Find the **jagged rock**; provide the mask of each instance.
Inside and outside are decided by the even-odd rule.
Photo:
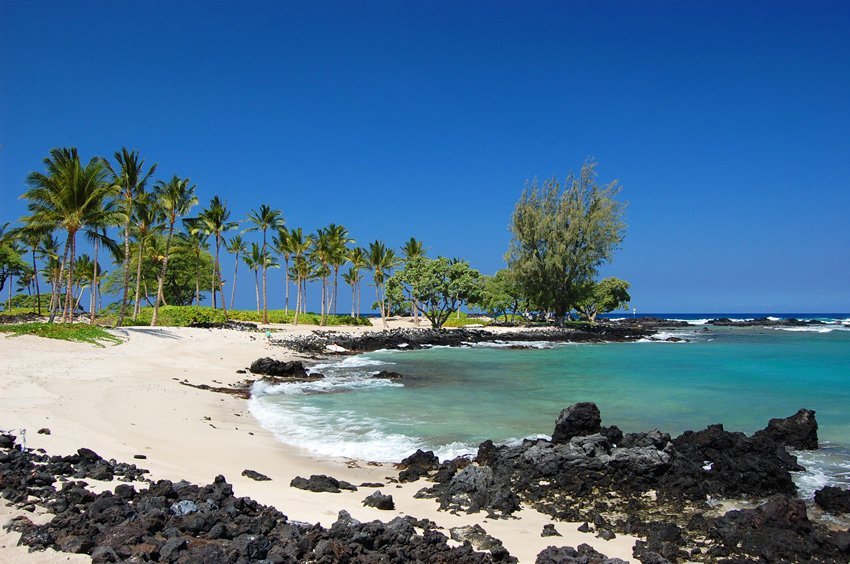
[[[252,373],[275,377],[298,378],[306,378],[309,376],[306,369],[301,361],[290,361],[284,362],[273,359],[269,357],[265,357],[256,360],[251,364],[249,369]]]
[[[341,481],[329,476],[323,475],[313,475],[308,479],[299,476],[295,478],[290,482],[290,486],[296,488],[314,492],[340,493],[342,489],[353,491],[358,490],[355,486],[345,481]]]
[[[198,511],[199,509],[197,505],[193,502],[189,500],[181,500],[181,501],[174,503],[170,508],[171,513],[178,516],[184,516],[189,515]]]
[[[374,378],[392,380],[400,380],[404,378],[404,376],[397,372],[382,370],[372,376]]]
[[[485,530],[480,525],[476,524],[471,526],[454,527],[449,530],[451,538],[458,542],[468,542],[477,550],[491,550],[497,547],[501,547],[503,542],[487,534]]]
[[[816,504],[823,509],[832,513],[850,513],[850,490],[846,490],[832,486],[827,486],[815,492],[814,499]]]
[[[775,418],[770,420],[766,428],[756,433],[753,437],[765,436],[780,444],[791,448],[803,450],[814,450],[818,448],[818,427],[814,410],[800,409],[796,414],[786,418]]]
[[[241,475],[247,477],[256,481],[272,481],[269,477],[256,471],[248,469],[244,469]]]
[[[438,458],[434,455],[433,451],[423,451],[417,448],[417,451],[401,461],[397,466],[401,471],[399,475],[399,481],[403,483],[415,481],[433,471],[436,470],[440,463]]]
[[[555,528],[554,524],[545,524],[541,533],[541,537],[558,536],[562,536]]]
[[[556,424],[552,437],[552,443],[562,443],[567,442],[574,437],[594,434],[601,432],[601,416],[598,408],[593,402],[582,402],[570,406],[561,411]]]
[[[635,433],[629,433],[623,436],[619,446],[626,448],[641,447],[652,447],[661,450],[671,441],[671,436],[667,433],[662,432],[657,429],[653,429],[647,432]]]
[[[374,507],[381,510],[391,510],[395,509],[395,505],[391,495],[383,495],[380,491],[376,491],[364,499],[362,503],[366,506]]]
[[[624,561],[617,558],[610,558],[598,552],[587,544],[580,544],[577,549],[568,546],[560,547],[550,546],[539,553],[536,559],[536,564],[628,564]]]

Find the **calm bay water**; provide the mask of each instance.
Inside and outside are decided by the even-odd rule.
[[[657,427],[672,434],[721,422],[727,429],[750,433],[765,426],[770,417],[786,417],[802,407],[817,410],[822,451],[802,454],[801,462],[811,470],[800,485],[804,492],[827,483],[850,484],[850,328],[840,323],[799,329],[694,327],[663,333],[689,339],[688,343],[648,342],[541,346],[534,350],[516,350],[506,346],[432,349],[417,351],[381,351],[314,368],[328,376],[325,381],[256,389],[250,404],[253,415],[282,440],[320,454],[396,462],[417,448],[433,449],[442,457],[474,452],[481,441],[511,442],[529,436],[549,436],[560,409],[578,401],[595,401],[600,408],[605,425],[617,425],[627,433]],[[373,379],[369,376],[384,368],[406,375],[401,383]]]

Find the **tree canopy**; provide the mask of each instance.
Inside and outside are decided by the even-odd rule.
[[[594,279],[603,263],[610,261],[624,238],[625,224],[623,220],[625,204],[617,200],[619,185],[616,180],[604,185],[597,184],[596,163],[589,160],[583,165],[579,175],[570,174],[562,185],[554,177],[540,184],[535,180],[524,190],[511,218],[510,229],[513,237],[506,258],[525,296],[539,308],[553,312],[562,321],[579,296],[578,291],[582,284]]]
[[[402,300],[411,302],[431,323],[433,328],[441,328],[452,314],[464,303],[474,301],[477,295],[480,273],[464,261],[453,261],[443,257],[432,259],[418,257],[409,261],[387,281],[387,292],[396,303]]]
[[[583,320],[594,321],[599,314],[626,308],[631,298],[628,292],[630,284],[623,280],[613,277],[609,277],[598,282],[590,281],[581,285],[578,292],[578,298],[573,306]]]

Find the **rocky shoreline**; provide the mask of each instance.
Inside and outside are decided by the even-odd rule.
[[[416,495],[434,499],[444,511],[486,512],[489,518],[508,518],[524,504],[560,520],[583,523],[584,531],[595,531],[600,538],[613,538],[621,532],[646,538],[634,547],[634,557],[644,563],[683,562],[771,562],[778,561],[847,562],[850,557],[850,530],[833,530],[809,519],[805,502],[796,497],[791,473],[804,470],[786,449],[817,449],[817,424],[814,411],[802,410],[788,418],[771,420],[766,428],[750,436],[724,430],[722,425],[713,425],[699,432],[688,431],[675,438],[658,430],[624,435],[617,427],[602,427],[600,413],[593,403],[571,405],[560,414],[551,439],[526,440],[515,446],[495,446],[490,440],[481,444],[474,459],[460,458],[440,463],[432,453],[419,452],[400,463],[399,481],[426,479],[432,483]],[[820,506],[842,510],[850,495],[844,490],[825,488],[817,494]],[[751,509],[720,511],[723,499],[755,506]]]
[[[656,330],[612,324],[598,324],[572,328],[519,329],[497,333],[492,331],[475,329],[464,329],[438,330],[422,328],[408,329],[398,329],[358,334],[334,331],[315,331],[310,335],[272,339],[273,344],[307,355],[356,354],[386,349],[403,350],[414,350],[437,346],[448,346],[457,347],[480,343],[509,342],[520,348],[526,343],[545,341],[554,343],[611,342],[633,342],[653,335]]]
[[[673,438],[659,430],[625,434],[615,427],[603,427],[600,412],[593,403],[579,403],[562,410],[550,439],[527,440],[518,445],[481,444],[476,456],[440,462],[433,453],[418,451],[398,464],[398,482],[427,481],[416,497],[432,499],[446,512],[485,512],[489,519],[509,518],[524,504],[560,521],[583,522],[579,529],[607,540],[624,533],[641,537],[632,550],[635,559],[645,563],[687,562],[847,562],[850,557],[850,530],[836,530],[809,519],[806,504],[796,496],[791,473],[803,470],[788,449],[817,449],[817,422],[813,411],[802,409],[789,418],[771,420],[766,427],[751,436],[725,431],[720,424]],[[462,545],[454,547],[433,522],[408,516],[362,524],[343,510],[330,528],[293,521],[276,509],[236,495],[222,475],[206,486],[146,478],[144,469],[102,458],[87,448],[65,458],[23,449],[10,434],[0,434],[0,494],[7,502],[32,513],[37,505],[55,515],[48,523],[39,526],[23,515],[10,520],[4,528],[21,533],[20,543],[36,550],[47,548],[91,555],[94,562],[342,562],[516,562],[500,542],[479,526],[452,529],[448,534]],[[537,563],[618,563],[586,545],[550,547],[537,554]],[[850,492],[829,486],[816,493],[816,501],[824,510],[840,513],[850,510]],[[318,491],[358,490],[356,486],[325,476],[294,479],[290,487]],[[375,491],[362,502],[384,510],[393,508],[393,498]],[[95,495],[83,479],[126,482]],[[723,511],[722,499],[751,504],[751,508]],[[540,535],[557,538],[556,526],[548,525]],[[382,487],[364,483],[361,488]]]

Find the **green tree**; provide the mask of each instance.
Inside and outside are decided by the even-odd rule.
[[[229,220],[231,212],[219,197],[215,195],[210,202],[209,206],[196,218],[190,222],[191,229],[203,232],[214,238],[215,246],[215,258],[212,276],[212,284],[211,288],[213,308],[216,309],[216,292],[223,292],[223,282],[221,277],[220,258],[220,249],[223,239],[223,234],[227,231],[237,227],[237,223]],[[223,293],[222,294],[222,308],[226,318],[227,310]]]
[[[623,280],[613,277],[609,277],[597,282],[589,281],[581,285],[578,292],[578,298],[574,304],[574,308],[582,319],[593,322],[600,313],[605,313],[619,309],[627,309],[631,298],[628,292],[630,284]]]
[[[273,244],[275,249],[282,257],[284,261],[284,311],[288,314],[289,308],[289,303],[290,271],[289,263],[294,253],[294,239],[289,229],[284,226],[278,229],[278,234],[273,237]]]
[[[243,239],[238,233],[232,237],[226,247],[227,252],[234,255],[234,275],[231,293],[230,307],[233,311],[238,271],[238,268],[241,256],[244,256],[248,251],[247,243]]]
[[[384,328],[387,328],[387,318],[391,309],[391,301],[385,294],[385,283],[391,274],[392,269],[398,264],[398,258],[395,252],[392,248],[388,248],[383,242],[376,240],[370,244],[366,258],[368,267],[373,272],[373,280],[376,291],[376,299]]]
[[[361,247],[354,247],[349,253],[348,259],[351,264],[347,272],[344,276],[344,280],[352,287],[352,317],[358,318],[361,310],[361,289],[362,277],[361,270],[367,268],[368,264],[365,250]]]
[[[405,263],[408,263],[415,259],[426,256],[426,253],[424,243],[420,240],[411,237],[401,248],[403,258]],[[415,304],[412,304],[412,313],[415,325],[419,325],[420,320],[419,311]]]
[[[330,289],[329,279],[331,272],[330,263],[333,257],[335,251],[333,238],[329,228],[320,228],[313,239],[309,254],[310,261],[315,265],[313,269],[320,279],[322,292],[321,299],[321,313],[320,324],[324,326],[326,315],[330,309]]]
[[[259,271],[263,266],[265,261],[260,246],[256,243],[252,241],[250,251],[243,256],[243,259],[250,271],[254,272],[255,282],[256,306],[257,314],[261,314],[260,304]]]
[[[134,301],[133,321],[137,321],[141,308],[142,271],[144,264],[146,245],[151,234],[158,234],[162,229],[164,216],[154,195],[150,194],[144,194],[137,197],[133,203],[131,227],[137,242],[136,271]]]
[[[464,302],[477,300],[479,272],[471,267],[464,261],[453,261],[443,257],[432,259],[420,257],[410,261],[387,281],[387,294],[395,298],[395,302],[405,298],[426,317],[435,329],[441,329],[453,311],[457,311]]]
[[[342,225],[330,224],[327,229],[330,249],[329,264],[333,271],[334,280],[332,297],[330,301],[332,304],[332,313],[337,315],[339,269],[349,261],[349,246],[355,242],[349,235],[348,230]]]
[[[86,166],[82,165],[76,148],[51,149],[50,156],[44,159],[45,172],[34,172],[28,175],[26,183],[29,188],[22,197],[29,200],[28,207],[29,215],[23,220],[26,225],[39,229],[59,226],[67,234],[63,262],[67,262],[67,281],[63,320],[71,321],[72,288],[73,274],[76,251],[76,234],[83,229],[117,223],[120,215],[117,211],[115,202],[111,197],[111,186],[107,181],[107,170],[100,158],[92,158]]]
[[[0,227],[0,293],[8,282],[9,286],[9,301],[6,309],[11,309],[11,305],[13,278],[16,276],[21,277],[27,272],[27,265],[22,255],[22,250],[17,244],[15,240],[14,233],[8,230],[8,223]]]
[[[195,268],[195,298],[194,302],[196,306],[200,306],[201,296],[201,274],[203,270],[214,269],[214,261],[210,261],[210,264],[205,268],[203,257],[206,252],[209,248],[208,240],[210,235],[200,227],[195,218],[189,218],[182,220],[187,232],[178,234],[176,239],[177,245],[175,251],[178,256],[189,257]]]
[[[620,190],[617,180],[601,187],[596,180],[596,162],[586,162],[577,178],[571,173],[562,186],[555,178],[545,181],[541,186],[535,181],[523,191],[511,218],[510,229],[513,236],[506,259],[527,298],[537,305],[555,313],[557,320],[562,322],[576,299],[579,286],[582,282],[593,278],[602,264],[610,261],[623,239],[625,230],[624,216],[625,204],[615,200]]]
[[[117,165],[113,167],[109,162],[104,162],[112,177],[111,182],[113,187],[117,190],[124,216],[124,228],[123,235],[124,243],[123,266],[122,271],[124,277],[120,308],[117,323],[118,327],[123,324],[129,299],[130,273],[130,229],[132,218],[134,202],[145,193],[146,185],[154,173],[157,167],[156,162],[145,172],[144,161],[137,150],[129,150],[125,147],[113,154]]]
[[[266,204],[262,204],[257,210],[251,210],[248,215],[248,220],[254,225],[244,230],[246,231],[261,230],[263,236],[262,249],[263,256],[269,258],[267,239],[267,232],[269,229],[278,230],[284,226],[284,220],[281,212],[272,208]],[[268,320],[267,287],[267,271],[266,260],[261,264],[262,274],[263,312],[262,319],[262,323],[267,324]]]
[[[508,322],[508,313],[517,314],[523,299],[521,291],[510,269],[503,269],[498,271],[492,276],[482,276],[479,281],[479,292],[472,304],[486,311],[489,316],[496,319],[500,316],[504,316],[504,320]]]
[[[299,312],[306,312],[306,282],[312,275],[312,266],[308,258],[309,251],[313,244],[313,239],[309,236],[305,237],[301,227],[290,230],[289,235],[289,242],[292,254],[293,265],[290,274],[296,281],[296,304],[294,322],[297,325]]]
[[[165,218],[168,228],[160,272],[157,283],[157,293],[155,299],[154,310],[152,315],[151,326],[156,326],[157,322],[160,303],[164,299],[163,290],[169,261],[176,222],[180,218],[188,214],[192,208],[199,203],[195,193],[196,185],[190,185],[190,178],[181,179],[175,174],[169,182],[160,181],[155,184],[154,193],[158,206]]]

